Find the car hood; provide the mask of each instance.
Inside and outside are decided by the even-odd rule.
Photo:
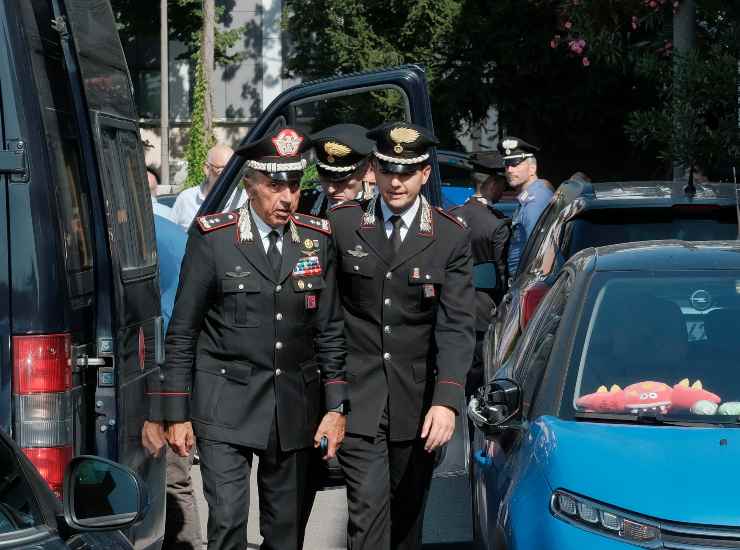
[[[636,513],[663,520],[721,526],[740,526],[740,508],[737,504],[740,493],[740,477],[737,472],[740,461],[740,428],[650,426],[568,421],[542,416],[533,425],[532,433],[536,459],[552,489],[565,489],[592,499]]]

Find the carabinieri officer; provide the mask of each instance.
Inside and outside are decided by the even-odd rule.
[[[336,124],[311,135],[316,159],[316,167],[321,187],[302,191],[298,211],[325,219],[328,208],[341,202],[354,199],[361,200],[365,197],[365,181],[372,176],[372,167],[370,158],[374,143],[366,137],[367,129],[362,126],[354,124]]]
[[[552,197],[553,193],[549,186],[537,174],[537,162],[535,154],[540,149],[516,137],[506,137],[499,144],[499,150],[503,156],[504,165],[506,169],[506,176],[510,186],[518,192],[517,200],[519,204],[514,214],[512,222],[511,237],[508,254],[508,273],[510,278],[516,277],[521,256],[527,241],[533,230],[536,223]]]
[[[474,293],[471,278],[472,265],[469,234],[462,224],[441,209],[432,207],[420,193],[431,172],[429,148],[437,142],[425,128],[405,123],[393,123],[373,129],[367,136],[375,141],[374,164],[380,195],[364,202],[348,201],[329,210],[340,267],[339,284],[344,309],[348,351],[347,372],[352,407],[348,419],[348,434],[338,454],[346,479],[348,495],[348,548],[355,550],[420,549],[425,500],[433,470],[435,451],[451,439],[457,414],[464,414],[464,386],[474,347]]]
[[[193,431],[197,437],[205,495],[209,508],[208,549],[244,549],[246,544],[250,474],[253,453],[259,457],[258,482],[262,549],[300,549],[308,515],[306,508],[310,454],[324,434],[329,440],[329,456],[333,456],[344,435],[347,389],[344,372],[345,347],[341,309],[335,281],[336,257],[328,221],[294,213],[299,198],[299,182],[306,163],[303,153],[310,147],[310,140],[296,129],[284,128],[235,152],[247,158],[245,175],[250,191],[250,201],[236,211],[199,217],[191,230],[180,274],[180,283],[166,339],[166,361],[159,398],[163,403],[163,419],[169,422],[168,441],[175,451],[185,456],[193,443]],[[322,392],[328,409],[339,409],[321,416]]]

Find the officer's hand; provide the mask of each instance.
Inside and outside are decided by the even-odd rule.
[[[346,416],[336,412],[327,412],[323,418],[316,432],[314,439],[314,447],[318,449],[322,436],[326,435],[328,440],[328,448],[327,453],[323,458],[325,461],[335,457],[336,453],[344,438],[346,426]]]
[[[426,415],[421,434],[421,438],[427,440],[425,444],[425,450],[431,452],[445,444],[450,440],[454,432],[456,413],[451,408],[440,405],[435,405],[430,408]]]
[[[170,424],[167,431],[167,439],[172,449],[180,456],[187,457],[194,444],[194,435],[191,422],[187,421],[188,422],[175,422]]]
[[[141,434],[143,447],[154,457],[158,457],[162,449],[167,443],[164,426],[163,422],[155,422],[146,420],[143,425]]]

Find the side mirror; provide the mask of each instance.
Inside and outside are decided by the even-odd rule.
[[[65,521],[70,527],[79,531],[95,531],[126,528],[141,519],[148,507],[148,498],[145,486],[131,469],[109,460],[93,456],[79,456],[72,459],[65,472],[63,499]]]
[[[518,429],[522,426],[519,418],[522,407],[522,396],[521,389],[517,382],[510,379],[496,379],[490,383],[480,388],[470,402],[468,406],[468,416],[475,425],[487,435],[499,433],[507,430]]]

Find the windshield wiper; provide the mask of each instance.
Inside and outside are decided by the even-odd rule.
[[[603,422],[626,423],[632,423],[650,425],[683,426],[713,426],[720,425],[730,427],[740,427],[740,417],[736,416],[724,416],[720,415],[708,416],[667,416],[661,413],[650,411],[643,411],[637,414],[604,413],[581,411],[576,411],[573,416],[577,420]]]

